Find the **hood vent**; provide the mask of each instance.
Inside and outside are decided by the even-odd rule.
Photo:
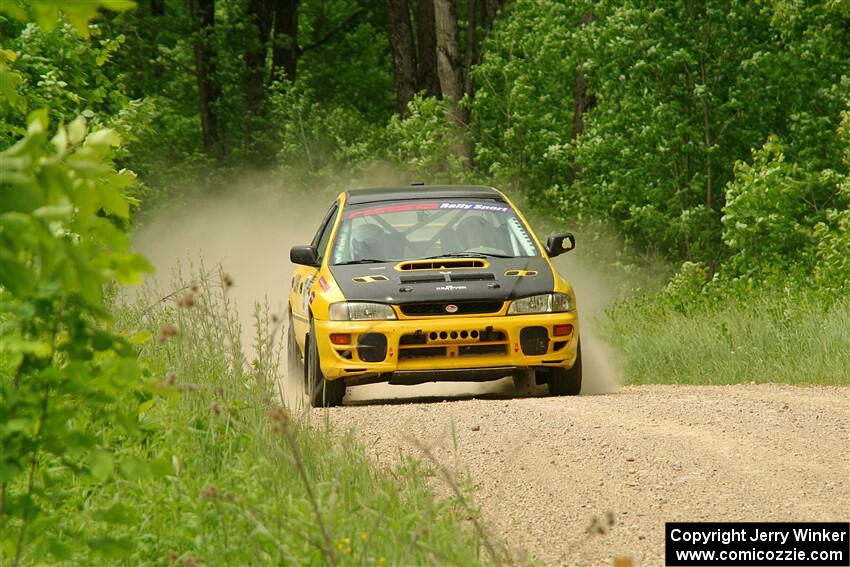
[[[381,281],[388,281],[389,277],[382,275],[373,275],[375,276],[369,275],[371,276],[357,276],[352,278],[353,282],[364,283],[371,283]]]
[[[495,274],[491,273],[465,273],[463,274],[450,274],[450,279],[452,282],[469,281],[495,281]]]
[[[449,273],[414,275],[402,275],[399,278],[401,284],[423,283],[444,283],[460,282],[483,281],[494,281],[496,278],[494,273]]]
[[[486,268],[488,264],[479,259],[435,259],[433,260],[421,260],[405,262],[395,266],[399,270],[405,271],[422,270],[456,269],[461,268]]]

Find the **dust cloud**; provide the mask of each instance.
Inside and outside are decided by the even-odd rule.
[[[580,326],[582,353],[582,395],[604,394],[617,391],[622,383],[622,367],[619,352],[611,345],[600,337],[598,326],[606,309],[623,293],[620,287],[611,283],[610,274],[594,266],[594,261],[581,252],[581,232],[576,231],[576,250],[572,252],[553,259],[553,263],[560,274],[569,280],[574,287],[580,320]]]
[[[254,333],[254,302],[267,302],[270,312],[282,317],[285,313],[289,283],[293,267],[289,260],[289,248],[294,245],[308,243],[331,203],[332,196],[328,191],[315,195],[292,192],[264,176],[231,185],[222,195],[209,194],[175,203],[141,215],[133,240],[135,248],[147,257],[157,270],[148,282],[167,293],[172,285],[172,274],[179,264],[185,276],[197,275],[201,260],[207,270],[218,266],[233,279],[234,285],[228,293],[238,311],[242,329],[242,343],[248,360],[251,356]],[[556,260],[560,272],[574,283],[580,306],[584,374],[582,394],[595,394],[615,391],[621,381],[616,352],[594,335],[593,320],[615,296],[614,291],[607,288],[604,275],[593,270],[576,251]],[[346,399],[350,403],[365,403],[371,400],[450,398],[477,396],[543,396],[543,390],[532,386],[516,387],[511,378],[484,383],[434,383],[411,386],[376,384],[349,388]],[[290,389],[285,396],[290,405],[301,406],[301,395],[290,388],[298,380],[284,380]]]
[[[288,257],[291,245],[309,243],[317,226],[331,203],[325,202],[285,201],[281,196],[265,191],[240,190],[223,197],[208,197],[170,206],[143,217],[133,239],[134,247],[146,256],[156,269],[155,280],[164,290],[169,288],[172,272],[179,263],[187,276],[187,266],[193,265],[197,269],[202,260],[207,270],[218,266],[233,279],[234,285],[228,293],[237,304],[243,329],[243,344],[251,344],[254,301],[267,301],[271,312],[280,315],[284,313],[292,268]]]

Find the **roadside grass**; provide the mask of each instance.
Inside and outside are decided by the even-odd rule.
[[[240,341],[240,325],[228,296],[228,280],[211,272],[192,284],[180,284],[178,293],[160,302],[148,295],[116,309],[116,326],[131,333],[147,328],[151,336],[141,347],[140,356],[149,375],[159,384],[139,399],[138,433],[104,432],[109,451],[90,456],[101,461],[97,477],[70,475],[67,463],[54,463],[50,470],[54,482],[66,483],[64,504],[53,512],[51,546],[24,560],[49,559],[70,564],[161,565],[477,565],[511,561],[508,550],[489,541],[478,525],[470,499],[464,493],[437,500],[428,484],[437,470],[410,458],[391,468],[376,466],[350,435],[340,435],[306,416],[295,415],[280,404],[278,371],[283,341],[282,315],[275,316],[259,305],[255,308],[256,357],[246,363]]]
[[[721,297],[682,303],[662,294],[622,300],[609,310],[604,325],[605,336],[622,352],[626,382],[632,384],[670,383],[697,384],[769,383],[849,385],[850,381],[850,298],[830,298],[829,302],[812,293],[760,290],[725,298]]]

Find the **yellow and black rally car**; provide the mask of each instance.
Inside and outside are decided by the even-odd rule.
[[[547,384],[552,395],[577,395],[581,387],[581,357],[575,297],[571,284],[556,272],[549,259],[575,247],[574,237],[568,233],[552,235],[543,247],[519,212],[505,195],[491,187],[475,186],[417,186],[351,190],[340,194],[326,215],[310,245],[292,247],[289,258],[296,265],[289,294],[289,375],[303,377],[305,390],[313,406],[340,405],[347,386],[380,382],[415,384],[436,381],[483,381],[534,373],[538,384]]]

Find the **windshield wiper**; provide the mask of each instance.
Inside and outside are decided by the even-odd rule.
[[[418,260],[425,260],[443,258],[485,258],[489,257],[504,258],[514,258],[514,256],[492,253],[470,252],[459,252],[455,253],[450,253],[435,255],[417,259]]]
[[[392,260],[386,260],[370,258],[363,258],[360,259],[343,262],[338,263],[333,265],[339,266],[342,265],[367,264],[370,263],[384,263]]]

